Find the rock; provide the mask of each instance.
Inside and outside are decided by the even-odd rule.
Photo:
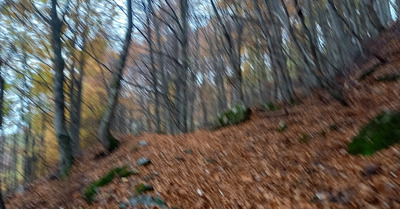
[[[325,193],[321,192],[317,192],[315,195],[315,198],[316,196],[317,200],[322,201],[326,199],[327,199],[327,195]]]
[[[349,192],[345,191],[340,191],[330,195],[329,200],[330,202],[344,204],[348,204],[350,202],[351,198],[351,194]]]
[[[373,164],[369,164],[371,165],[368,165],[364,167],[362,172],[361,172],[363,176],[368,177],[375,175],[377,175],[380,171],[381,169],[379,165]]]
[[[160,198],[159,197],[153,198],[152,196],[148,195],[141,195],[139,196],[135,196],[130,198],[129,201],[130,205],[134,206],[138,206],[142,204],[142,205],[152,207],[156,206],[163,207],[166,205],[164,201]]]
[[[148,144],[145,140],[141,140],[139,143],[139,145],[143,147],[143,146],[147,146]]]
[[[193,154],[193,150],[191,149],[187,149],[183,151],[187,154]]]
[[[148,158],[141,158],[137,160],[138,167],[139,166],[145,166],[151,164],[151,160]]]
[[[160,174],[156,171],[154,171],[154,172],[147,175],[143,177],[143,180],[148,181],[155,179],[155,177],[158,177],[159,175]]]
[[[145,176],[144,175],[143,180],[147,182],[153,180],[154,179],[154,175],[150,174]]]
[[[118,205],[119,209],[127,209],[128,208],[128,204],[123,202],[120,202]]]
[[[154,190],[153,186],[146,184],[145,187],[147,191],[153,191]]]
[[[198,195],[202,197],[203,195],[202,191],[199,189],[197,189],[197,193],[200,194]]]
[[[261,180],[261,179],[260,175],[256,174],[253,176],[253,177],[256,182],[260,182]]]
[[[175,158],[179,161],[185,161],[185,160],[182,156],[178,156]]]

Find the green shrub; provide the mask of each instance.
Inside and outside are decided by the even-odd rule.
[[[129,170],[127,166],[122,166],[124,167],[118,167],[113,169],[96,181],[92,182],[84,191],[84,195],[83,196],[86,202],[90,204],[94,202],[94,196],[95,196],[97,192],[97,188],[105,186],[112,182],[115,176],[116,175],[117,175],[122,178],[122,177],[126,177],[131,175],[135,173]]]
[[[388,148],[390,146],[400,142],[400,112],[392,112],[389,111],[382,113],[378,116],[370,121],[368,124],[363,127],[357,136],[353,138],[352,142],[348,146],[348,153],[355,155],[359,154],[366,155],[371,155],[380,150]]]
[[[240,105],[236,105],[232,108],[219,115],[218,120],[220,124],[221,127],[237,124],[241,123],[245,121],[249,118],[251,112],[249,108],[242,104],[238,104]]]

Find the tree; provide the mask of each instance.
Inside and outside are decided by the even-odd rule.
[[[4,98],[4,94],[5,82],[2,76],[2,69],[3,61],[1,57],[0,58],[0,130],[3,131],[2,122],[3,124],[3,110]],[[3,199],[2,193],[2,189],[1,178],[0,181],[0,209],[6,209]],[[2,152],[1,154],[3,154]]]
[[[59,169],[61,175],[67,175],[69,170],[72,165],[74,160],[71,143],[71,139],[67,130],[66,124],[65,109],[64,81],[65,80],[64,71],[65,63],[62,54],[62,45],[61,36],[62,32],[63,22],[58,16],[57,7],[57,0],[51,0],[51,5],[50,18],[49,22],[51,30],[51,40],[53,52],[53,67],[54,71],[53,86],[53,91],[55,103],[54,113],[54,117],[53,121],[59,148]]]
[[[127,0],[127,15],[128,19],[127,30],[125,35],[125,39],[123,45],[122,51],[120,52],[118,61],[115,67],[115,71],[113,73],[110,87],[107,101],[107,105],[101,120],[98,131],[98,136],[100,141],[104,148],[107,152],[111,152],[117,148],[119,143],[111,133],[110,128],[111,128],[111,124],[115,115],[116,108],[118,103],[118,99],[121,87],[121,82],[123,75],[123,73],[128,55],[131,42],[132,32],[133,28],[132,0]]]

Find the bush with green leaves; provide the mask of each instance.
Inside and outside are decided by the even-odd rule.
[[[373,154],[381,149],[385,149],[395,144],[400,142],[400,112],[387,111],[382,113],[378,116],[372,120],[362,128],[358,135],[359,136],[354,137],[351,143],[349,143],[348,148],[349,153],[355,155],[360,154],[368,156]]]
[[[236,105],[230,109],[222,113],[218,116],[218,120],[221,127],[237,124],[241,123],[245,121],[249,118],[250,114],[250,109],[244,105],[242,104],[238,104],[240,105]]]

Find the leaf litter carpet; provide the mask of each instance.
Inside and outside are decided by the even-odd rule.
[[[147,134],[138,137],[132,136],[121,136],[121,148],[107,157],[94,160],[94,156],[101,151],[99,147],[87,150],[85,156],[77,161],[68,179],[54,180],[44,177],[31,184],[25,191],[6,199],[8,208],[95,208],[118,208],[118,203],[127,201],[133,194],[135,185],[146,182],[154,187],[153,195],[159,195],[167,204],[169,208],[189,209],[206,208],[220,209],[231,208],[261,209],[266,208],[400,208],[400,144],[381,151],[370,157],[350,156],[347,152],[347,145],[365,123],[384,110],[400,110],[400,82],[376,82],[374,75],[365,80],[347,85],[348,97],[351,103],[350,107],[344,107],[332,100],[325,104],[315,98],[309,98],[301,104],[287,109],[289,114],[285,115],[283,111],[267,112],[254,111],[250,120],[245,123],[212,131],[199,131],[189,134],[171,136]],[[94,205],[87,205],[81,196],[85,187],[115,167],[127,165],[132,169],[140,171],[140,175],[131,176],[125,179],[116,178],[112,183],[99,189]],[[376,74],[399,73],[400,63],[398,57],[382,67]],[[153,163],[145,167],[136,167],[136,160],[142,157],[149,157]],[[286,131],[278,131],[279,126],[284,123],[288,127]],[[149,145],[141,147],[137,143],[144,139]],[[363,67],[373,64],[373,60],[369,63],[364,63]]]

